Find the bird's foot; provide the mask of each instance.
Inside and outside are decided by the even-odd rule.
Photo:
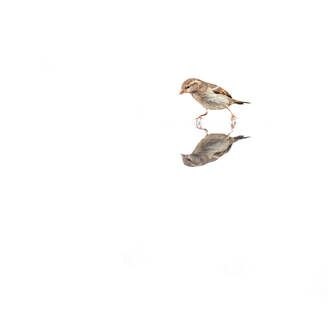
[[[208,135],[208,131],[207,129],[202,127],[201,122],[201,117],[197,117],[199,118],[196,118],[195,122],[196,128],[200,129],[201,130],[205,131],[206,135]]]
[[[206,132],[206,135],[208,135],[208,130],[202,127],[201,122],[203,117],[207,115],[208,113],[208,111],[205,112],[205,113],[199,116],[195,119],[196,128],[200,129]]]
[[[231,116],[231,129],[233,130],[235,128],[237,120],[237,118],[233,113]]]
[[[229,107],[226,107],[229,112],[230,112],[231,116],[231,129],[233,130],[235,128],[236,124],[237,117],[232,113]]]

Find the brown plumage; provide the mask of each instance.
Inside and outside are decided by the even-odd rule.
[[[180,94],[190,93],[196,101],[206,108],[206,113],[203,114],[196,118],[196,121],[201,119],[203,116],[207,115],[207,110],[217,110],[228,109],[231,114],[231,123],[232,129],[235,125],[236,118],[230,110],[229,106],[233,104],[244,104],[249,102],[233,99],[230,93],[224,89],[214,84],[208,83],[198,79],[190,78],[183,82],[181,89]]]
[[[233,143],[241,139],[249,138],[248,137],[242,136],[230,137],[229,135],[221,134],[209,134],[199,142],[194,150],[191,154],[187,155],[182,154],[183,163],[187,166],[195,167],[196,166],[201,166],[216,160],[225,154],[230,150]]]

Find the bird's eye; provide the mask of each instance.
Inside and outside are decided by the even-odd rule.
[[[191,86],[186,86],[185,89],[189,89],[190,87]]]
[[[189,158],[186,159],[190,162],[191,162],[193,161]]]

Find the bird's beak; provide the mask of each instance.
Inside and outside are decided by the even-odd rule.
[[[179,94],[180,95],[184,94],[185,93],[186,93],[185,89],[182,89]]]

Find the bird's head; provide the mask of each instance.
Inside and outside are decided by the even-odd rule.
[[[198,91],[202,83],[203,82],[199,80],[194,78],[190,78],[183,82],[183,83],[181,87],[180,95],[186,93],[192,93]]]
[[[195,154],[181,154],[183,162],[186,166],[195,167],[195,166],[199,166],[203,165],[199,156]]]

